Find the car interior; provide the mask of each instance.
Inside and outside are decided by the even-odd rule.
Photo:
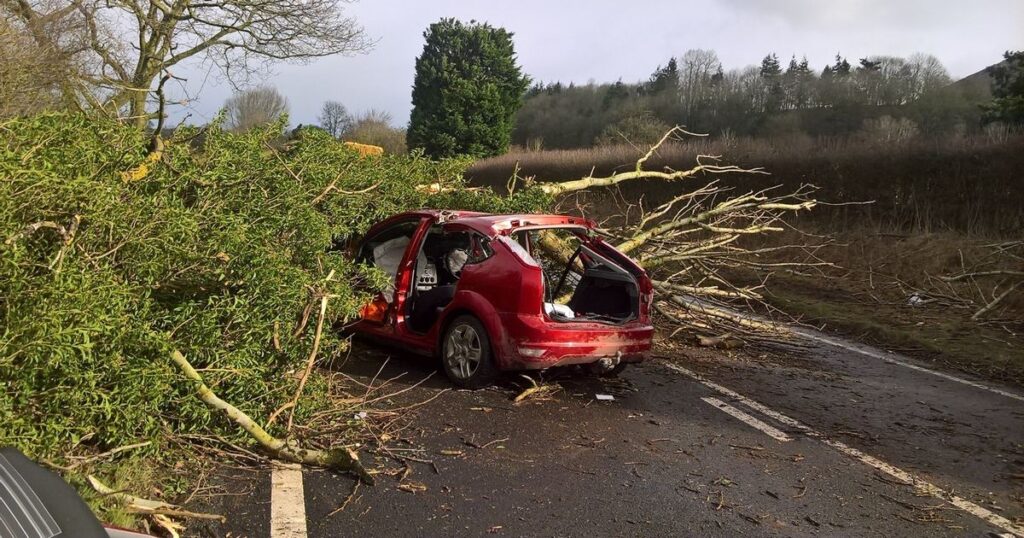
[[[381,231],[363,242],[356,256],[356,263],[372,264],[386,272],[391,278],[391,287],[383,293],[389,302],[393,301],[394,286],[398,268],[406,250],[420,222],[419,220],[411,220],[397,224]]]
[[[545,298],[545,312],[553,321],[595,321],[618,324],[635,319],[639,313],[639,291],[635,278],[626,270],[599,254],[582,242],[574,229],[549,229],[516,231],[513,236],[541,266],[544,280]],[[541,245],[559,245],[557,249],[545,248]]]
[[[596,252],[585,243],[574,229],[549,228],[517,231],[511,236],[542,269],[545,293],[544,304],[545,314],[554,321],[595,321],[620,325],[635,318],[639,315],[639,290],[635,279],[628,271]],[[483,237],[467,231],[445,231],[442,225],[435,225],[429,230],[417,255],[412,289],[405,304],[405,312],[408,328],[424,334],[434,325],[443,310],[453,299],[463,265],[489,257],[489,246]],[[384,294],[390,303],[393,299],[393,288],[398,268],[419,222],[410,221],[387,228],[366,241],[357,255],[357,261],[371,263],[392,275],[392,288]],[[541,246],[554,244],[560,245],[559,252]]]
[[[418,254],[414,275],[414,285],[406,306],[407,323],[410,329],[421,333],[429,330],[437,320],[443,310],[454,298],[455,290],[463,267],[472,258],[473,238],[471,232],[461,231],[446,231],[438,224],[430,229]]]

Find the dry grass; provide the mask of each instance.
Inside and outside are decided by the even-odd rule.
[[[997,308],[976,320],[970,318],[992,297],[992,288],[1001,283],[1005,290],[1008,280],[988,279],[950,283],[942,281],[942,276],[959,274],[974,267],[1024,270],[1024,242],[1008,251],[994,250],[992,241],[949,232],[905,235],[862,231],[840,235],[839,241],[816,250],[815,256],[836,263],[836,268],[822,268],[814,273],[777,271],[769,280],[766,299],[770,304],[819,327],[935,363],[939,367],[963,371],[995,380],[1024,385],[1024,290],[1019,289],[1001,302]],[[763,275],[752,275],[746,277],[759,280]]]

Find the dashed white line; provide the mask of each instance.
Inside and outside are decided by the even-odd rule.
[[[270,533],[271,538],[306,538],[307,532],[302,473],[302,467],[297,464],[284,464],[274,463],[271,474],[271,510]]]
[[[864,349],[848,344],[844,341],[828,337],[811,330],[794,329],[795,333],[809,339],[875,358],[888,363],[908,368],[979,389],[1020,401],[1024,401],[1024,395],[1019,394],[942,372],[933,370],[908,362],[903,361],[888,355],[869,349]]]
[[[716,398],[710,397],[704,397],[703,401],[743,422],[752,427],[779,441],[787,442],[793,439],[780,430],[738,409]]]
[[[958,508],[1016,536],[1024,537],[1024,526],[1016,524],[1008,519],[992,512],[985,508],[930,483],[914,475],[834,439],[830,439],[803,423],[771,409],[732,390],[713,382],[686,368],[675,364],[664,362],[667,368],[687,376],[715,391],[731,398],[787,426],[800,431],[808,437],[815,438],[843,454],[904,482],[911,484],[919,491],[950,503]]]

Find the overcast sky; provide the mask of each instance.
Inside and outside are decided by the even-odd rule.
[[[658,65],[693,48],[715,49],[726,70],[758,63],[767,52],[776,52],[785,63],[791,55],[806,56],[817,71],[838,52],[852,60],[871,55],[907,56],[915,52],[934,53],[958,79],[999,61],[1004,50],[1024,50],[1024,0],[631,0],[518,0],[507,2],[480,0],[438,0],[426,1],[364,0],[346,6],[346,13],[357,18],[377,44],[369,54],[353,57],[330,57],[305,65],[276,65],[263,81],[277,87],[289,100],[292,125],[313,123],[324,100],[339,100],[353,113],[375,108],[389,112],[397,126],[408,122],[415,58],[422,51],[424,29],[442,17],[483,21],[512,30],[521,67],[535,80],[583,83],[623,81],[633,82],[647,78]],[[175,117],[191,114],[190,122],[201,123],[212,117],[231,93],[231,87],[197,65],[187,70],[191,92],[199,98]]]

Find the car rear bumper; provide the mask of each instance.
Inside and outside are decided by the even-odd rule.
[[[641,362],[651,347],[653,328],[650,324],[637,321],[619,325],[590,322],[554,322],[539,316],[503,315],[504,326],[507,332],[500,364],[504,369],[542,369],[558,366],[592,363],[602,359],[610,359],[615,362]]]

